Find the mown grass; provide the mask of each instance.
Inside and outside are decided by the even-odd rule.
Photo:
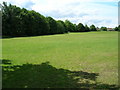
[[[65,71],[68,70],[68,71],[82,71],[82,72],[87,72],[89,76],[89,73],[97,73],[98,75],[97,78],[94,78],[95,80],[93,81],[99,83],[100,82],[104,84],[117,84],[118,83],[118,32],[86,32],[86,33],[69,33],[69,34],[49,35],[49,36],[38,36],[38,37],[20,37],[20,38],[9,38],[9,39],[4,39],[2,41],[3,43],[3,56],[2,59],[9,60],[12,62],[12,65],[16,66],[16,65],[23,65],[24,68],[24,64],[29,63],[29,64],[32,64],[34,68],[34,65],[40,65],[41,66],[44,62],[49,62],[49,65],[48,66],[51,65],[51,67],[57,68],[55,70],[58,70],[59,71],[60,68],[62,68],[63,72]],[[44,73],[44,77],[45,75],[48,75],[48,77],[46,76],[47,78],[53,78],[53,81],[49,80],[42,80],[42,81],[40,81],[41,80],[40,78],[43,76],[40,76],[40,78],[39,77],[40,74],[32,74],[28,76],[34,81],[34,80],[37,80],[35,78],[38,78],[39,82],[36,82],[37,84],[34,83],[34,82],[30,82],[33,83],[31,86],[26,86],[26,87],[83,87],[81,85],[78,85],[78,83],[83,82],[84,82],[79,80],[78,81],[71,80],[71,78],[65,78],[67,81],[63,81],[61,82],[62,79],[61,79],[63,77],[64,78],[64,76],[67,77],[66,75],[70,74],[70,73],[64,73],[65,75],[62,74],[62,75],[60,73],[62,73],[61,71],[59,73],[56,72],[58,74],[51,76],[51,77],[49,76],[50,71],[53,72],[51,70],[49,71],[49,69],[47,71],[43,68]],[[7,79],[3,77],[4,87],[10,87],[10,85],[11,85],[11,87],[15,85],[13,84],[12,85],[9,83],[17,79],[11,79],[9,78],[10,80]],[[32,72],[29,68],[26,69],[23,68],[22,69],[21,68],[19,74],[15,74],[15,76],[18,75],[17,77],[19,77],[20,78],[20,74],[22,75],[23,74],[24,77],[27,77],[28,74],[25,74],[23,71],[21,72],[21,70],[23,70],[26,71],[28,69],[29,70],[29,72]],[[57,81],[57,85],[53,85],[54,84],[53,81]],[[8,76],[13,73],[7,73]],[[75,85],[72,82],[77,83],[77,86]],[[72,75],[72,79],[76,77]],[[58,77],[59,79],[54,79],[55,77]],[[43,82],[42,84],[42,86],[40,85],[40,82]],[[19,84],[21,81],[17,80]],[[70,84],[64,82],[71,82]],[[20,86],[20,85],[18,87],[25,87],[25,86]],[[61,75],[61,78],[58,77],[59,75]],[[86,84],[88,88],[89,85]],[[92,87],[96,87],[94,85]],[[15,69],[15,72],[16,72],[16,69]],[[54,73],[51,73],[51,74],[54,74]],[[68,84],[68,86],[65,85]],[[47,84],[49,83],[50,85]],[[40,70],[42,69],[40,68]],[[37,77],[36,75],[38,75]],[[36,77],[34,77],[34,76],[36,76]],[[33,80],[32,78],[34,78]],[[6,80],[8,80],[7,82]],[[83,78],[86,79],[86,78]],[[100,85],[98,86],[99,87]],[[84,76],[85,74],[83,76]],[[70,81],[69,80],[70,79]]]

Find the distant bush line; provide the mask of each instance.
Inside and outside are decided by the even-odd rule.
[[[3,2],[2,9],[0,12],[2,15],[2,36],[7,37],[15,37],[28,36],[32,36],[47,35],[58,34],[62,34],[70,32],[82,32],[97,31],[97,27],[96,29],[95,25],[91,25],[89,28],[86,24],[85,26],[81,23],[80,23],[77,25],[72,23],[68,20],[63,21],[59,20],[55,20],[51,17],[46,17],[37,12],[36,12],[33,10],[26,10],[25,8],[21,8],[14,5],[9,4],[8,6],[6,2]],[[103,27],[100,29],[103,29],[105,31],[108,29]],[[117,31],[119,30],[117,26],[115,29]]]

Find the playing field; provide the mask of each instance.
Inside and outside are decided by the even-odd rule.
[[[105,32],[96,32],[74,33],[65,34],[53,35],[44,36],[30,37],[8,38],[2,40],[3,48],[2,56],[4,66],[6,65],[5,69],[3,71],[3,87],[16,87],[29,88],[34,87],[32,88],[47,87],[93,87],[97,88],[98,87],[106,88],[115,87],[109,85],[117,84],[118,82],[118,32],[110,31],[112,32],[107,32],[103,31]]]

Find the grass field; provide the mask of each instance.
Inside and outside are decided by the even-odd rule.
[[[111,88],[116,87],[113,85],[118,83],[118,32],[110,31],[112,32],[97,32],[75,33],[63,34],[46,36],[30,37],[10,38],[2,40],[3,44],[3,58],[2,56],[3,62],[3,87],[16,87],[29,88],[34,87],[32,88],[47,87],[83,87],[88,88],[86,87],[97,88]]]

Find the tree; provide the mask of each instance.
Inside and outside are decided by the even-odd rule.
[[[83,24],[81,23],[80,22],[77,26],[77,31],[81,32],[85,32],[85,28]]]
[[[91,25],[90,27],[90,31],[97,31],[96,27],[94,26],[96,25]]]
[[[22,32],[22,29],[18,28],[20,27],[20,19],[21,21],[20,15],[21,9],[18,7],[17,7],[14,5],[9,4],[8,7],[6,2],[3,2],[3,4],[2,9],[3,7],[2,11],[3,15],[2,13],[3,25],[3,35],[16,36],[20,36]]]
[[[34,30],[37,29],[37,32],[35,32],[39,34],[37,35],[45,35],[49,34],[50,30],[49,22],[47,20],[44,16],[40,14],[35,12],[35,22],[36,22]]]
[[[117,27],[114,28],[115,31],[119,31],[119,28]]]
[[[63,23],[61,22],[63,21],[58,20],[57,23],[57,33],[60,34],[66,33],[65,32],[65,28]]]
[[[57,24],[55,20],[51,17],[46,17],[46,18],[48,22],[50,27],[49,34],[56,34],[57,32]]]
[[[118,25],[118,31],[120,31],[120,25]]]
[[[76,24],[72,24],[74,25],[74,32],[77,32],[77,25]]]
[[[69,20],[65,20],[65,24],[67,28],[67,31],[74,32],[75,31],[75,27],[73,23],[72,24]]]
[[[114,30],[116,31],[120,31],[120,25],[117,26],[119,27],[115,27]]]
[[[32,10],[30,11],[23,8],[22,10],[21,8],[14,6],[16,5],[14,5],[9,4],[8,6],[6,2],[3,2],[3,6],[1,7],[3,7],[2,11],[3,15],[2,14],[3,22],[3,35],[8,36],[14,36],[12,37],[16,36],[14,37],[19,36],[30,36],[43,35],[48,34],[49,28],[49,24],[44,16]]]
[[[107,28],[105,27],[101,27],[100,30],[103,31],[107,31]]]
[[[90,31],[90,29],[86,24],[85,26],[85,31],[88,32]]]
[[[57,23],[61,24],[59,23],[63,24],[61,25],[63,29],[60,31],[63,33],[68,33],[68,32],[67,28],[65,24],[62,20],[58,20]],[[57,28],[57,30],[59,26],[58,24]]]

